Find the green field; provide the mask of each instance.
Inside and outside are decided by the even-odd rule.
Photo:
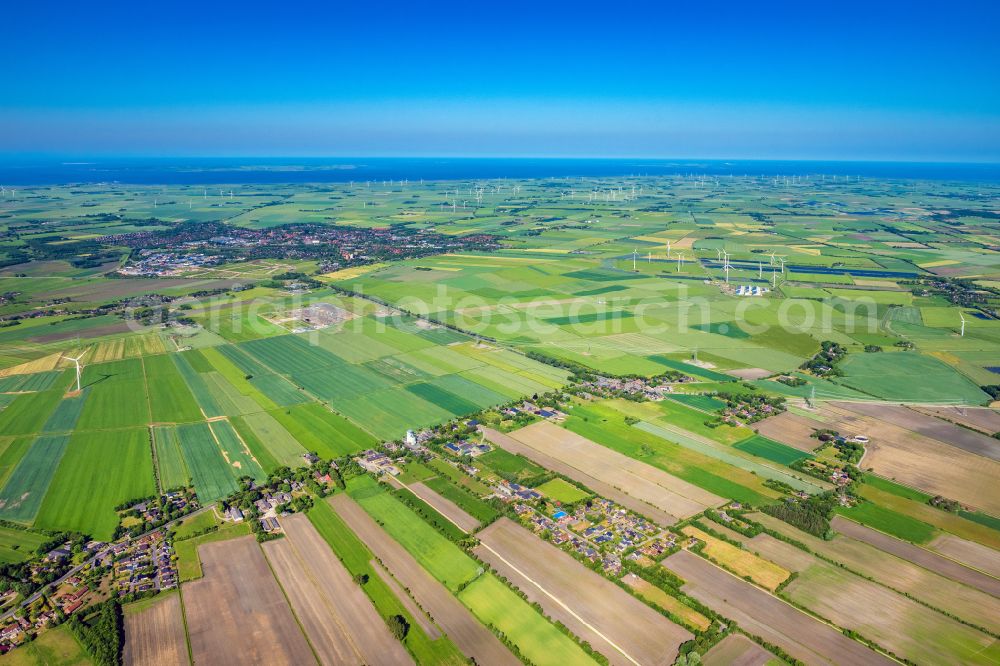
[[[453,502],[482,523],[489,523],[497,517],[498,513],[492,506],[469,491],[441,477],[435,477],[423,480],[423,483],[439,494]]]
[[[864,502],[854,507],[848,508],[838,507],[837,512],[853,520],[901,539],[918,544],[924,544],[930,541],[936,535],[936,531],[932,525],[903,514],[870,502]]]
[[[735,444],[733,447],[753,455],[785,465],[789,465],[794,462],[812,456],[800,450],[780,443],[760,435],[754,435]]]
[[[49,539],[46,535],[30,531],[0,526],[0,564],[21,562],[33,557],[39,547]]]
[[[148,431],[143,428],[104,432],[77,432],[71,437],[58,469],[50,484],[35,523],[37,527],[84,532],[104,541],[110,539],[119,520],[114,508],[128,500],[143,498],[155,494],[156,489],[152,472],[152,461]]]
[[[349,490],[351,496],[421,563],[430,573],[454,592],[477,576],[478,564],[467,556],[462,551],[385,490],[378,488],[374,482],[366,478],[352,480]]]
[[[68,446],[70,435],[46,435],[35,438],[11,474],[7,482],[0,491],[0,518],[17,522],[28,523],[32,522],[38,512],[43,500]],[[99,473],[93,469],[92,474]]]
[[[592,659],[568,637],[551,624],[537,611],[491,574],[481,576],[469,585],[457,596],[484,624],[495,626],[516,644],[521,653],[532,663],[559,666],[570,663],[574,664],[595,663]]]
[[[362,587],[383,618],[398,614],[406,618],[410,625],[410,629],[403,643],[420,664],[452,664],[456,666],[465,663],[465,658],[445,635],[431,641],[374,568],[374,555],[353,533],[326,502],[318,502],[307,514],[313,525],[352,575],[368,575],[368,582]]]
[[[558,502],[566,504],[577,502],[592,496],[590,494],[565,481],[560,478],[555,478],[537,487],[536,490],[546,496]]]
[[[179,447],[189,474],[192,479],[200,501],[206,503],[226,496],[238,489],[237,479],[243,474],[225,459],[208,423],[196,423],[174,427]]]

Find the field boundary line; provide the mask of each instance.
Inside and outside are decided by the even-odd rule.
[[[271,563],[263,549],[263,544],[258,541],[257,546],[272,578],[280,591],[288,609],[314,657],[317,663],[320,664],[319,656],[299,618],[292,606],[291,602],[285,589],[275,572]],[[288,539],[287,535],[283,538]]]
[[[479,542],[483,547],[492,553],[500,560],[521,576],[527,581],[536,587],[544,594],[550,598],[584,626],[605,641],[612,647],[622,654],[626,659],[637,666],[642,666],[641,664],[613,641],[584,619],[577,614],[572,608],[518,568],[490,546],[484,542]]]
[[[1000,580],[997,576],[955,559],[947,555],[925,547],[925,546],[911,542],[860,522],[843,514],[838,514],[836,516],[848,521],[924,551],[929,554],[940,557],[960,566],[993,579]],[[927,568],[920,564],[895,555],[905,561],[909,561],[913,564],[925,570],[939,575],[945,578],[974,589],[979,589],[968,584]],[[844,534],[848,537],[863,543],[868,543],[863,540]],[[939,530],[946,534],[952,534],[946,530]],[[867,545],[883,550],[872,544]],[[991,593],[980,590],[987,594]]]
[[[843,629],[824,618],[814,614],[794,604],[751,581],[745,579],[718,565],[708,558],[696,553],[691,553],[696,557],[700,558],[723,573],[736,579],[743,583],[748,584],[800,613],[805,616],[822,623],[838,633],[846,636]],[[899,664],[904,664],[898,659],[885,651],[881,647],[877,650],[869,645],[853,638],[847,637],[857,643]],[[684,550],[691,552],[689,548]]]

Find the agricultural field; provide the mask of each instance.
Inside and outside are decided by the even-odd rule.
[[[267,543],[263,549],[272,570],[322,664],[367,663],[408,664],[412,662],[404,647],[391,634],[374,607],[307,518],[301,514],[281,520],[287,538]]]
[[[218,663],[235,663],[266,660],[276,664],[301,664],[315,662],[315,657],[256,541],[249,536],[225,541],[200,545],[199,552],[205,575],[202,579],[186,583],[181,587],[192,658],[195,662]],[[255,604],[231,603],[240,599],[255,599]],[[252,633],[243,630],[248,626],[257,627]]]
[[[795,658],[808,663],[849,663],[881,664],[888,666],[895,662],[884,656],[845,636],[839,631],[776,597],[730,574],[688,551],[682,551],[667,558],[663,565],[685,580],[684,591],[718,612],[739,622],[744,629],[778,646]]]
[[[247,522],[232,525],[213,509],[177,527],[180,594],[126,611],[127,663],[187,663],[238,661],[449,664],[588,663],[585,641],[613,663],[670,663],[713,623],[712,610],[772,647],[730,634],[701,654],[703,663],[766,663],[783,655],[809,663],[888,663],[849,631],[915,662],[994,662],[1000,546],[1000,403],[1000,272],[994,183],[663,176],[637,177],[227,185],[217,193],[195,186],[32,186],[0,204],[0,521],[0,563],[23,563],[56,531],[77,531],[108,541],[119,524],[118,505],[190,485],[206,506],[282,468],[336,459],[348,489],[281,523],[285,535],[258,547]],[[587,566],[503,517],[502,484],[530,487],[558,506],[606,498],[659,524],[673,545],[641,554],[641,568],[616,569],[609,545]],[[810,534],[758,510],[839,490],[847,495]],[[4,660],[83,663],[84,654],[68,632],[56,629]],[[387,450],[402,474],[382,484],[347,460],[368,449]],[[747,510],[771,533],[749,537],[701,514]],[[731,410],[735,395],[785,399],[774,415]],[[853,464],[813,434],[822,430],[860,439]],[[493,445],[476,458],[443,452],[442,439]],[[398,613],[411,627],[401,642],[390,635],[385,620]],[[857,481],[802,466],[819,462],[847,467]],[[395,446],[412,430],[428,448]],[[643,389],[599,389],[605,379]],[[830,625],[786,602],[806,606]]]
[[[576,434],[547,422],[540,422],[514,432],[511,436],[533,451],[555,458],[585,476],[596,478],[609,485],[624,489],[627,494],[651,506],[679,518],[686,518],[707,508],[723,504],[723,499],[689,483],[646,464],[626,457]],[[574,473],[567,474],[575,478]],[[583,479],[577,479],[586,485]]]
[[[340,493],[330,498],[329,502],[347,531],[339,530],[340,536],[334,536],[335,521],[326,518],[328,540],[336,538],[342,549],[349,548],[364,559],[368,554],[368,549],[388,567],[389,572],[435,620],[465,656],[475,659],[479,663],[492,663],[513,665],[519,662],[497,638],[477,620],[470,610],[455,598],[447,588],[424,568],[407,549],[394,539],[358,504],[347,495]],[[322,520],[315,510],[310,516],[317,524]],[[353,531],[362,542],[353,541],[350,535]],[[345,551],[341,550],[341,558],[347,559]]]
[[[554,546],[545,543],[517,524],[502,517],[478,534],[481,544],[476,550],[477,555],[522,589],[531,601],[539,603],[548,615],[557,619],[607,657],[611,664],[652,663],[665,658],[669,662],[675,657],[677,648],[691,635],[596,573],[591,571]]]
[[[123,663],[129,666],[179,666],[189,663],[188,650],[179,593],[171,593],[151,604],[137,604],[138,608],[126,607],[124,614],[125,643],[122,657]]]

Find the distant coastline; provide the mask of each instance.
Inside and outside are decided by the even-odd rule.
[[[909,179],[962,182],[1000,182],[1000,164],[836,161],[718,160],[626,158],[364,158],[160,158],[0,157],[0,184],[18,186],[113,182],[138,185],[201,184],[336,183],[393,180],[479,180],[505,178],[591,178],[686,175],[724,177],[827,176],[884,179]]]

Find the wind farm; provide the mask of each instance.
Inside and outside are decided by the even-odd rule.
[[[641,2],[596,9],[569,3],[240,3],[16,4],[5,5],[0,133],[0,666],[307,666],[808,666],[1000,664],[1000,86],[1000,4],[965,1],[917,7],[910,3],[726,3],[710,6]]]

